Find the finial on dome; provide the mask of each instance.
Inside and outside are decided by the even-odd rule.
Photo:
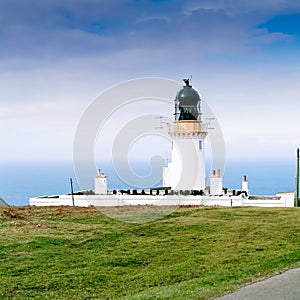
[[[185,83],[187,87],[191,87],[190,82],[189,83],[190,79],[183,79],[183,80]]]

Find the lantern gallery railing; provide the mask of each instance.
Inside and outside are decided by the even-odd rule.
[[[176,121],[171,125],[169,125],[169,134],[201,134],[205,133],[207,134],[208,127],[207,125],[209,124],[204,124],[200,122],[202,121],[192,120],[185,120],[183,121]]]

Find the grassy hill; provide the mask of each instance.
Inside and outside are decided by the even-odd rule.
[[[231,291],[238,286],[273,274],[289,267],[299,266],[300,258],[300,210],[296,208],[200,208],[192,207],[180,208],[168,216],[155,222],[140,224],[125,223],[107,217],[95,208],[59,207],[0,207],[0,214],[0,299],[7,299],[185,299],[208,299]],[[143,208],[128,208],[128,214],[135,214]]]

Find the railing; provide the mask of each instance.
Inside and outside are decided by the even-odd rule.
[[[173,124],[174,125],[169,125],[169,134],[194,134],[207,133],[208,128],[207,124],[200,123],[202,122],[200,121],[178,121]]]

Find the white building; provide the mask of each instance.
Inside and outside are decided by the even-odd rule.
[[[207,135],[207,132],[201,120],[201,100],[197,91],[189,84],[189,80],[185,79],[185,86],[177,93],[175,100],[175,120],[173,124],[169,126],[169,132],[172,142],[171,162],[163,169],[163,186],[170,187],[174,190],[205,190],[205,164],[204,141]]]
[[[201,119],[201,100],[197,91],[193,89],[188,80],[184,80],[186,85],[177,93],[175,100],[175,120],[169,127],[169,132],[172,142],[171,162],[163,169],[163,187],[146,190],[118,190],[110,191],[107,187],[107,178],[99,169],[97,175],[94,179],[94,191],[82,191],[77,193],[60,195],[46,196],[30,198],[29,203],[31,205],[42,206],[73,205],[73,199],[76,206],[87,206],[91,205],[98,206],[151,205],[168,205],[172,206],[183,205],[237,206],[291,207],[294,207],[294,192],[282,193],[271,196],[250,196],[247,177],[245,175],[241,184],[241,190],[237,191],[223,188],[223,179],[220,173],[220,170],[214,171],[210,177],[210,187],[205,187],[205,163],[204,142],[207,135],[207,131]]]

